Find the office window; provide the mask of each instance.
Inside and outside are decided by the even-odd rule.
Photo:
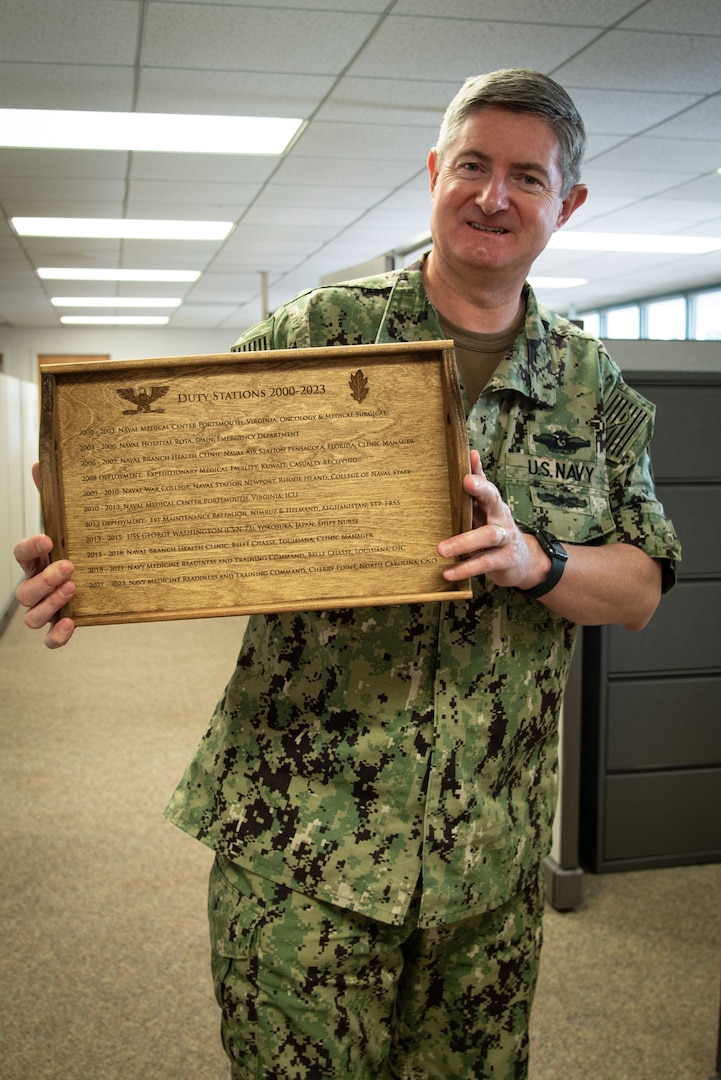
[[[601,320],[600,315],[597,311],[581,315],[580,317],[583,323],[584,330],[597,337],[601,337]]]
[[[721,340],[721,290],[702,293],[695,295],[695,338],[699,340]]]
[[[607,324],[605,336],[611,338],[638,339],[640,335],[640,312],[639,307],[634,305],[620,308],[609,309],[606,316]]]
[[[687,337],[686,322],[686,314],[687,306],[685,297],[678,297],[649,303],[647,307],[647,325],[645,338],[661,340],[683,340]]]

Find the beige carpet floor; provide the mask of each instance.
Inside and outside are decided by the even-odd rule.
[[[162,808],[194,749],[234,662],[242,630],[241,619],[220,619],[80,629],[67,649],[49,653],[16,613],[0,641],[0,926],[0,1077],[4,1080],[228,1080],[207,964],[205,885],[212,854],[163,821]],[[533,1021],[532,1080],[709,1080],[716,1060],[721,968],[721,864],[587,877],[585,905],[576,913],[547,912],[541,978]]]

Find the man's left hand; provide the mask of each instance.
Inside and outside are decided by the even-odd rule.
[[[464,490],[474,499],[473,518],[473,529],[441,542],[437,550],[442,557],[460,558],[458,562],[442,571],[447,581],[458,581],[487,574],[496,585],[508,587],[532,588],[543,580],[550,568],[550,562],[534,537],[519,530],[508,506],[502,499],[499,491],[485,476],[478,452],[473,449],[470,454],[471,473],[465,476],[463,482]]]

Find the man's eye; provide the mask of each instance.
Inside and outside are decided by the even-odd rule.
[[[458,164],[461,171],[471,172],[474,173],[479,171],[479,166],[477,162],[462,162]]]

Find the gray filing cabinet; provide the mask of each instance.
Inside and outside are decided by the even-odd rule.
[[[583,865],[598,872],[721,860],[721,374],[624,372],[624,379],[658,406],[652,456],[658,494],[682,539],[683,555],[676,587],[666,595],[648,627],[638,634],[619,627],[586,628],[583,633],[580,852]]]

